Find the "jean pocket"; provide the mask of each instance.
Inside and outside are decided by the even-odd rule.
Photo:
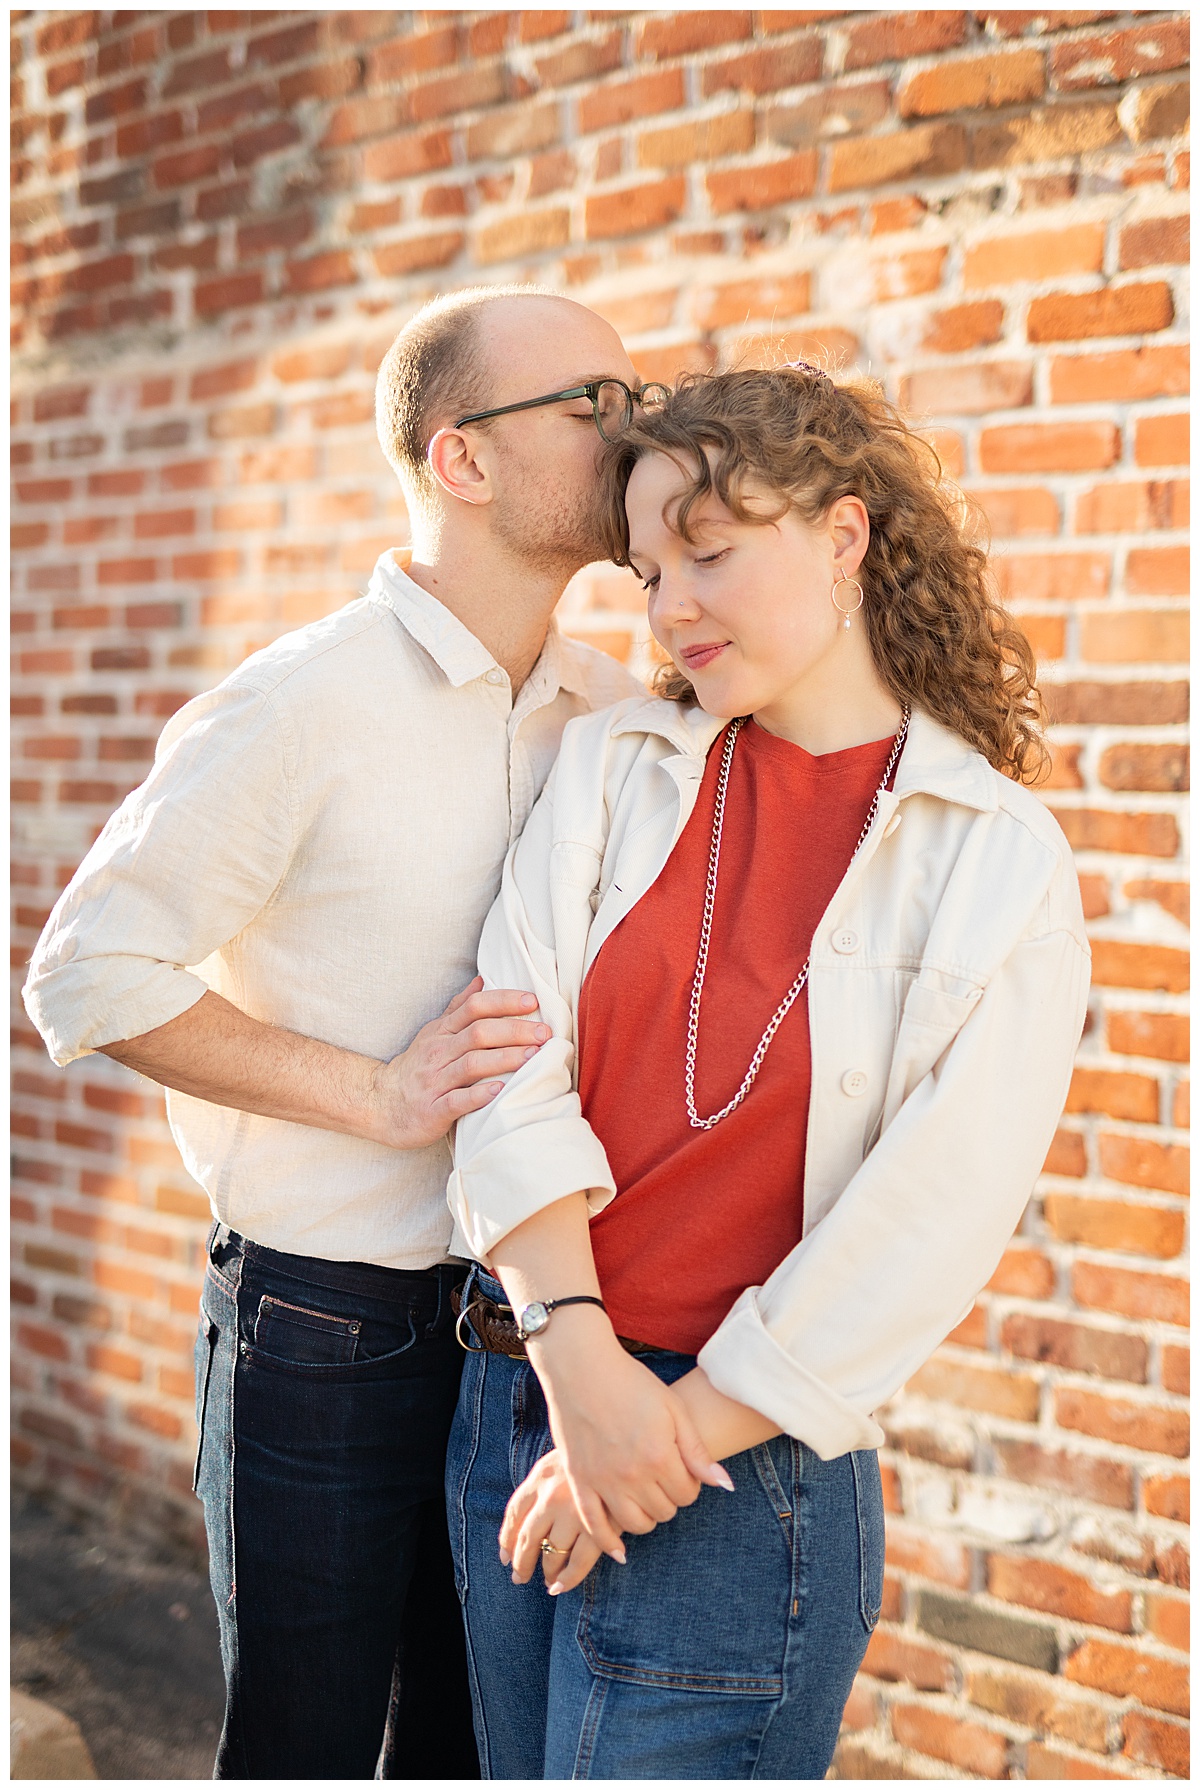
[[[218,1331],[218,1326],[209,1317],[202,1306],[194,1353],[196,1401],[197,1444],[194,1465],[192,1486],[193,1492],[198,1491],[208,1403]]]
[[[883,1593],[885,1542],[885,1523],[881,1481],[877,1454],[873,1451],[854,1451],[850,1457],[853,1474],[860,1570],[860,1614],[867,1631],[873,1630],[879,1618]]]
[[[355,1360],[361,1322],[358,1318],[340,1316],[284,1301],[265,1293],[260,1298],[253,1325],[253,1345],[265,1354],[294,1365],[346,1365]]]
[[[602,1677],[672,1690],[765,1697],[781,1696],[792,1592],[793,1550],[790,1523],[783,1521],[751,1450],[724,1462],[736,1485],[734,1494],[704,1486],[696,1502],[647,1535],[626,1535],[627,1566],[601,1559],[583,1585],[576,1640],[591,1670]],[[782,1461],[774,1482],[791,1480],[787,1464]]]

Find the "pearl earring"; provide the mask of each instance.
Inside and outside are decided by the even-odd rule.
[[[838,611],[843,617],[842,628],[848,631],[851,625],[851,616],[863,606],[864,596],[862,585],[840,573],[831,590],[831,600]],[[838,600],[837,593],[843,584],[852,586],[858,593],[857,602],[847,611]]]

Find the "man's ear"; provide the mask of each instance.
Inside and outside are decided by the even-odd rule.
[[[480,463],[472,437],[459,430],[444,426],[434,434],[427,448],[427,459],[431,472],[438,483],[450,496],[473,505],[489,504],[493,495],[491,480],[487,468]]]

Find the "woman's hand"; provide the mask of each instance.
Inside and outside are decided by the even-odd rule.
[[[555,1314],[555,1325],[531,1342],[530,1355],[545,1393],[552,1435],[584,1529],[604,1553],[620,1548],[620,1532],[645,1533],[673,1517],[680,1506],[694,1503],[703,1483],[734,1489],[727,1472],[713,1460],[681,1398],[618,1343],[606,1316],[583,1305]]]
[[[512,1566],[513,1583],[528,1583],[540,1559],[550,1595],[555,1596],[580,1584],[600,1557],[601,1549],[584,1529],[559,1452],[553,1449],[537,1463],[509,1501],[499,1535],[501,1564]],[[624,1550],[618,1546],[613,1555],[624,1564]],[[542,1540],[549,1540],[554,1552],[543,1551]]]

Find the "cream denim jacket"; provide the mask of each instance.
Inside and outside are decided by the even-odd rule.
[[[1090,964],[1076,873],[1064,835],[1037,797],[999,774],[955,735],[916,711],[892,790],[883,795],[872,832],[848,870],[813,936],[808,996],[812,1067],[802,1239],[762,1286],[746,1288],[698,1356],[717,1389],[765,1414],[826,1459],[885,1440],[871,1414],[901,1387],[969,1310],[1012,1236],[1040,1170],[1063,1106],[1086,1008]],[[658,876],[692,811],[719,722],[698,709],[637,697],[568,724],[555,771],[505,865],[501,892],[484,926],[478,963],[488,985],[533,989],[553,1036],[485,1109],[459,1121],[449,1195],[459,1252],[485,1259],[499,1238],[543,1206],[585,1189],[594,1215],[617,1193],[602,1146],[583,1117],[573,1080],[579,988],[600,947]],[[657,1097],[684,1103],[684,1088],[661,1085]],[[781,995],[798,966],[780,964]],[[630,1068],[653,1079],[653,1063]]]

